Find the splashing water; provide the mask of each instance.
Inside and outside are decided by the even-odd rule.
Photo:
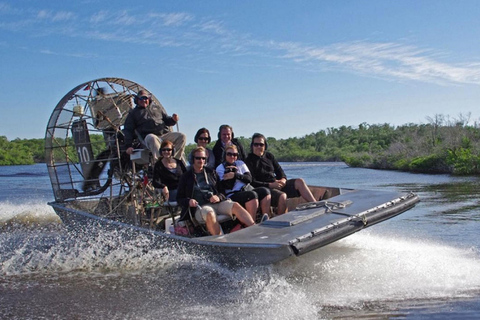
[[[395,310],[419,307],[428,309],[434,303],[433,312],[445,313],[441,319],[449,319],[452,305],[440,305],[447,301],[457,301],[454,307],[458,311],[466,306],[471,308],[470,316],[477,315],[480,308],[480,269],[478,243],[472,235],[477,231],[478,220],[473,219],[478,212],[476,196],[471,195],[460,202],[437,203],[436,199],[448,199],[448,194],[439,194],[426,191],[421,204],[395,221],[386,222],[387,232],[381,233],[383,225],[366,230],[298,258],[293,258],[274,265],[233,270],[212,262],[205,255],[187,253],[175,246],[161,242],[151,236],[130,234],[121,230],[111,231],[88,229],[70,233],[66,231],[53,211],[42,198],[51,197],[51,189],[36,200],[0,201],[0,318],[14,315],[19,318],[146,319],[172,318],[217,319],[312,319],[338,317],[358,317],[399,315]],[[366,181],[376,187],[375,180],[371,179],[372,172],[383,176],[377,181],[389,181],[404,177],[409,183],[413,179],[426,180],[424,176],[396,174],[395,179],[382,177],[389,172],[367,171],[368,179],[352,179],[351,174],[357,170],[326,166],[333,173],[314,174],[324,184],[327,178],[336,183],[344,175],[346,181]],[[453,210],[463,207],[469,198],[471,209],[458,212]],[[428,179],[451,181],[451,177],[434,177]],[[27,297],[29,302],[28,309],[22,305]],[[432,310],[413,313],[425,315]],[[430,239],[436,237],[450,243]],[[404,230],[405,226],[412,226],[412,230]]]
[[[480,289],[480,266],[478,252],[474,250],[456,248],[446,245],[413,239],[407,239],[378,236],[363,231],[310,254],[305,261],[289,261],[278,265],[276,269],[278,273],[282,274],[304,291],[308,295],[315,295],[318,302],[323,305],[348,306],[355,304],[361,304],[365,301],[388,300],[429,299],[467,296],[471,291],[477,294]]]
[[[0,202],[0,229],[11,225],[24,226],[33,226],[35,227],[61,223],[61,221],[52,208],[46,204],[44,200],[40,199],[33,199],[19,204],[8,201]]]

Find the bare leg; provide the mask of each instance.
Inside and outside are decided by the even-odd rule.
[[[297,178],[295,182],[295,187],[299,192],[302,197],[308,202],[314,202],[316,201],[313,195],[303,179],[301,178]]]
[[[234,203],[232,209],[232,213],[237,217],[240,222],[247,226],[247,227],[255,224],[253,219],[249,212],[244,209],[239,203],[235,202]]]
[[[271,199],[271,195],[269,194],[263,198],[260,203],[260,205],[262,213],[266,213],[270,216]]]
[[[258,199],[255,198],[245,203],[245,208],[252,217],[254,221],[255,219],[259,204],[258,203]]]
[[[217,222],[216,215],[213,211],[209,211],[206,216],[206,225],[208,232],[212,235],[221,235],[222,233],[219,223]]]
[[[277,215],[280,215],[286,212],[287,210],[287,195],[284,193],[282,193],[279,198],[278,202],[277,211]]]

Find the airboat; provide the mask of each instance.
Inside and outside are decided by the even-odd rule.
[[[305,203],[299,198],[289,199],[288,212],[253,226],[235,231],[235,221],[225,221],[222,225],[226,234],[214,237],[204,233],[177,232],[179,208],[176,204],[165,202],[152,186],[148,178],[149,152],[140,145],[131,156],[127,156],[122,148],[122,126],[128,113],[134,106],[133,99],[137,92],[146,88],[134,82],[119,78],[102,78],[83,83],[75,87],[62,98],[53,110],[46,129],[45,143],[46,161],[55,200],[49,203],[68,229],[78,230],[88,225],[125,230],[131,235],[149,234],[161,244],[171,246],[172,250],[189,250],[200,253],[216,261],[233,265],[262,265],[274,263],[292,257],[298,257],[409,210],[419,201],[418,195],[408,192],[359,190],[336,187],[309,186],[318,201]],[[161,106],[160,101],[152,93],[152,102]]]

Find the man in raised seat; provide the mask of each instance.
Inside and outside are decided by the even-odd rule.
[[[151,94],[144,90],[140,90],[135,97],[135,108],[130,111],[124,123],[125,145],[127,154],[132,154],[134,150],[132,146],[133,140],[139,135],[144,141],[146,146],[151,152],[153,156],[153,163],[155,163],[160,156],[160,148],[162,140],[168,140],[173,143],[175,150],[174,158],[184,160],[184,152],[186,141],[186,137],[183,133],[177,132],[172,132],[170,127],[175,125],[179,119],[178,114],[173,114],[172,116],[168,116],[163,106],[152,102]]]

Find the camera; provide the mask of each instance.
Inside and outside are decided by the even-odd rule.
[[[211,192],[206,192],[208,193],[204,194],[204,199],[207,201],[211,200],[210,199],[214,194]]]
[[[225,173],[236,172],[237,170],[237,168],[233,166],[229,166],[225,165],[225,169],[224,173],[227,174]]]

